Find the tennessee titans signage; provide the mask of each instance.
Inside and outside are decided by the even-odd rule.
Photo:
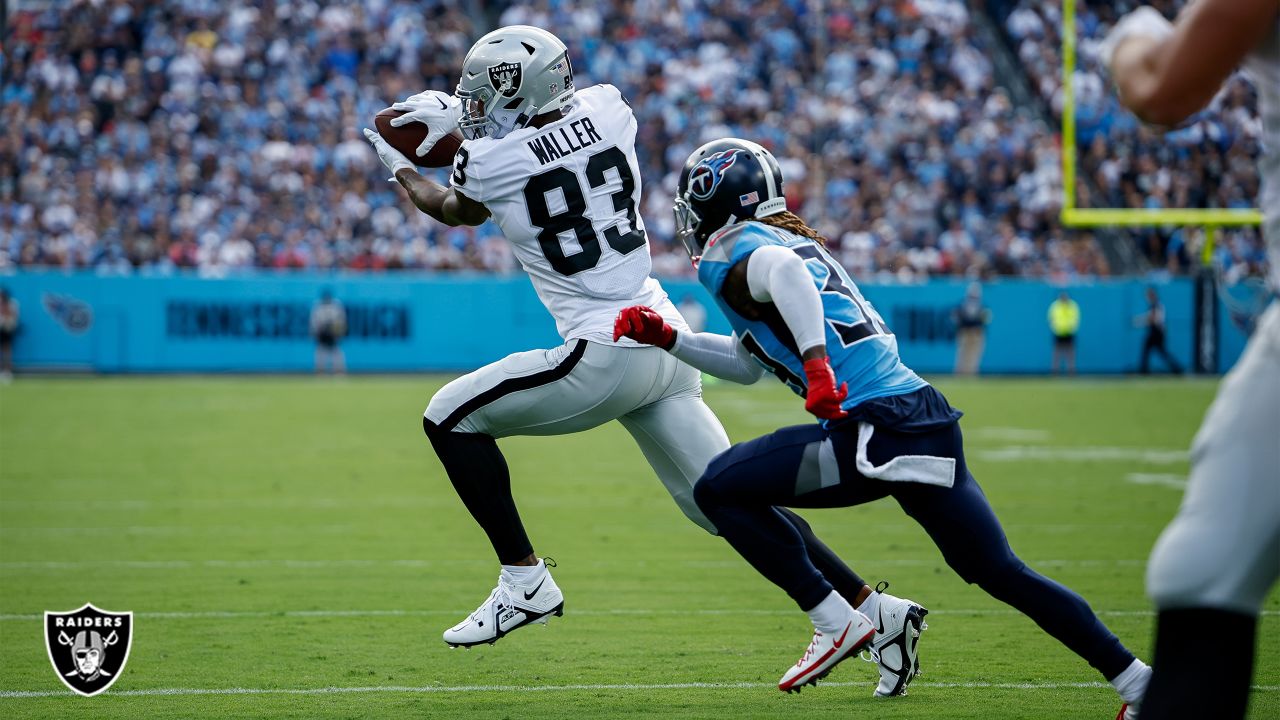
[[[93,312],[89,304],[71,296],[49,292],[45,292],[42,296],[42,303],[45,309],[54,320],[66,330],[73,334],[81,334],[88,330],[92,324],[93,318]]]

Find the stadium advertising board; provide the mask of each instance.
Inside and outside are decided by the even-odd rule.
[[[379,275],[267,274],[215,279],[182,276],[129,278],[57,273],[20,273],[0,280],[28,311],[14,352],[17,365],[29,369],[66,369],[102,372],[290,372],[311,370],[314,346],[307,327],[310,309],[323,290],[330,289],[347,311],[348,331],[343,344],[351,370],[388,372],[471,369],[511,352],[559,344],[554,325],[525,278],[457,275]],[[861,285],[896,334],[905,362],[925,373],[949,373],[955,364],[955,336],[951,313],[968,287],[965,282],[939,281],[920,285]],[[1052,352],[1045,312],[1061,288],[1036,281],[1003,281],[985,285],[983,300],[993,313],[980,370],[986,373],[1047,373]],[[1143,335],[1132,319],[1144,310],[1144,282],[1118,279],[1068,288],[1082,310],[1077,362],[1082,373],[1118,373],[1136,370]],[[1178,279],[1157,286],[1168,315],[1170,349],[1181,363],[1190,364],[1193,343],[1194,295],[1191,280]],[[1219,367],[1228,367],[1239,353],[1245,337],[1230,321],[1222,322]],[[709,300],[696,282],[664,282],[672,298],[695,297],[709,307]],[[709,331],[729,332],[719,312],[708,312]]]

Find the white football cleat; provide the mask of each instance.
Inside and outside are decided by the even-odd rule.
[[[921,632],[928,627],[924,620],[929,611],[914,601],[885,594],[888,584],[881,582],[874,591],[879,596],[874,619],[876,632],[870,647],[870,661],[878,665],[880,680],[874,692],[874,697],[888,697],[905,695],[908,684],[919,674],[918,643]]]
[[[779,682],[778,689],[788,692],[799,692],[804,685],[815,685],[820,680],[826,677],[837,664],[848,657],[861,651],[875,634],[875,628],[870,619],[860,612],[851,609],[851,614],[840,632],[826,634],[816,629],[810,644],[800,660],[786,672]]]
[[[499,576],[498,584],[479,608],[458,624],[444,632],[443,640],[452,647],[468,647],[485,643],[492,644],[514,630],[532,623],[547,624],[550,615],[563,616],[564,596],[553,579],[544,560],[539,560],[537,571],[518,581],[505,570]]]

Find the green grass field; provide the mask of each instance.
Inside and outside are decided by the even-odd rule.
[[[476,606],[493,585],[498,569],[483,535],[460,504],[421,433],[419,414],[441,377],[333,380],[303,378],[27,379],[0,389],[0,717],[480,717],[1113,718],[1120,702],[1092,670],[1025,619],[956,578],[920,529],[890,500],[852,509],[805,512],[820,533],[868,579],[883,579],[933,610],[921,645],[923,672],[906,698],[873,701],[874,666],[853,660],[840,666],[827,682],[798,696],[782,695],[773,685],[810,639],[805,616],[718,540],[702,533],[677,511],[624,431],[615,424],[570,437],[504,440],[520,505],[538,552],[557,558],[556,579],[566,593],[566,616],[478,650],[448,650],[439,633]],[[970,462],[1025,561],[1082,593],[1130,648],[1149,659],[1153,619],[1143,592],[1144,564],[1156,536],[1176,510],[1187,468],[1185,451],[1214,391],[1208,381],[943,380],[938,384],[962,410]],[[44,650],[40,612],[73,609],[86,602],[136,613],[132,653],[122,677],[104,696],[74,697],[55,677]],[[807,419],[799,403],[779,384],[746,388],[722,384],[707,389],[708,399],[736,441]],[[1280,717],[1280,594],[1272,594],[1262,623],[1251,718]],[[1231,665],[1205,648],[1205,673],[1227,672]]]

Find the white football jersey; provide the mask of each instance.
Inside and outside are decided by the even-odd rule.
[[[1263,235],[1268,247],[1268,257],[1270,262],[1272,287],[1280,291],[1280,20],[1272,34],[1251,55],[1244,65],[1252,77],[1258,93],[1259,109],[1263,126],[1263,156],[1259,159],[1262,187],[1258,203],[1264,214]]]
[[[614,318],[621,309],[633,305],[651,306],[679,331],[688,328],[657,280],[650,277],[651,263],[648,243],[638,209],[641,198],[641,177],[635,151],[637,121],[618,89],[610,85],[598,85],[576,92],[563,117],[540,128],[521,128],[497,139],[487,137],[464,142],[456,157],[451,183],[457,192],[485,205],[513,248],[515,255],[529,275],[542,302],[555,318],[560,335],[567,341],[577,338],[612,343]]]

